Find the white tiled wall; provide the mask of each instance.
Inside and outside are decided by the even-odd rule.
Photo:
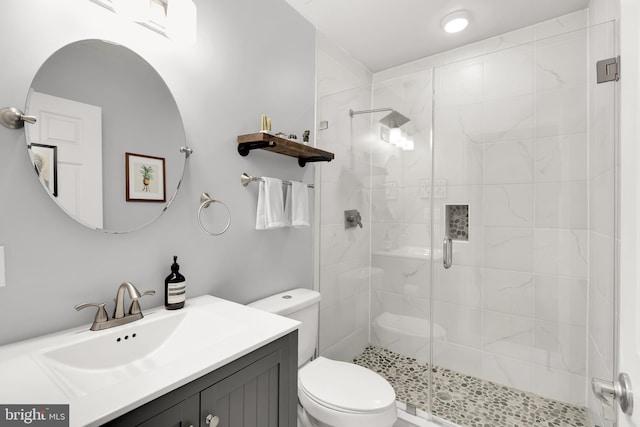
[[[566,402],[590,406],[592,419],[597,420],[597,405],[590,396],[587,379],[595,376],[611,378],[613,362],[613,226],[614,152],[611,147],[613,91],[592,84],[590,55],[598,56],[612,44],[612,24],[584,31],[589,22],[602,22],[616,16],[605,0],[592,0],[592,10],[579,12],[372,75],[319,34],[318,41],[318,120],[329,120],[329,129],[318,133],[318,146],[337,153],[335,162],[319,166],[321,183],[320,288],[322,294],[320,350],[326,355],[348,361],[368,343],[381,344],[374,328],[368,329],[368,321],[385,312],[421,319],[433,319],[447,334],[419,344],[399,339],[391,348],[427,362],[432,345],[435,364]],[[392,107],[411,119],[403,128],[414,136],[415,150],[402,152],[379,139],[377,121],[384,113],[348,118],[348,109]],[[446,271],[440,266],[445,204],[469,204],[469,243],[454,243],[454,266]],[[342,210],[355,207],[362,213],[364,229],[343,230]],[[433,277],[428,259],[418,256],[397,257],[397,252],[432,247],[436,261]]]
[[[445,188],[435,196],[421,199],[418,192],[405,192],[404,207],[420,201],[426,211],[433,200],[434,246],[439,249],[443,238],[444,204],[470,204],[470,242],[454,242],[454,267],[444,270],[437,253],[432,288],[425,299],[433,298],[433,321],[447,330],[445,339],[434,339],[434,363],[446,367],[570,403],[586,405],[587,325],[589,261],[588,89],[587,82],[588,29],[587,10],[374,75],[373,107],[391,106],[404,113],[414,104],[426,107],[410,113],[412,122],[429,124],[432,96],[430,83],[433,69],[434,95],[434,177],[430,177],[430,157],[413,151],[380,155],[388,164],[395,154],[400,165],[405,161],[421,165],[400,177],[390,168],[383,184],[395,179],[399,188],[420,187],[419,179],[433,179]],[[377,237],[391,232],[394,244],[401,247],[409,239],[427,247],[431,242],[428,225],[423,232],[406,220],[406,212],[396,212],[392,200],[377,207],[392,214],[373,218],[373,249],[381,247]],[[404,268],[386,266],[373,257],[374,265],[385,269],[380,300],[372,309],[372,315],[381,310],[407,315],[413,306],[405,303]],[[410,88],[423,88],[419,94],[411,92],[411,106],[406,101]],[[428,309],[418,315],[429,316]]]
[[[354,127],[349,116],[349,109],[357,110],[371,108],[371,74],[345,52],[318,33],[317,40],[317,121],[328,121],[328,130],[318,130],[316,143],[318,147],[335,153],[335,160],[327,164],[316,163],[320,183],[319,206],[320,229],[319,234],[319,290],[322,296],[320,308],[320,331],[319,344],[321,354],[340,360],[350,360],[362,351],[369,341],[370,240],[371,232],[369,211],[370,197],[369,173],[371,160],[369,145],[366,139],[370,125],[369,121],[353,121]],[[357,209],[362,215],[363,228],[344,229],[344,213],[345,209]]]
[[[587,352],[587,378],[598,378],[612,381],[616,376],[614,357],[615,340],[614,333],[615,311],[614,296],[615,271],[617,267],[612,256],[617,238],[614,223],[616,166],[615,149],[615,120],[612,120],[616,102],[612,83],[598,85],[594,83],[594,68],[592,63],[589,69],[589,112],[591,119],[589,123],[588,178],[590,203],[589,207],[588,236],[590,244],[588,273],[589,285]],[[616,54],[612,46],[617,45],[615,24],[606,22],[619,19],[618,2],[607,0],[591,0],[589,10],[590,23],[597,26],[593,28],[589,36],[589,52],[594,61],[612,57]],[[590,416],[595,425],[609,425],[602,418],[601,406],[592,393],[587,389],[587,399]]]
[[[372,213],[372,265],[384,271],[381,288],[373,290],[371,311],[372,324],[376,325],[378,316],[385,312],[404,316],[410,320],[417,319],[413,327],[419,329],[431,315],[430,292],[431,272],[429,259],[424,256],[397,257],[397,251],[403,248],[413,248],[417,251],[430,248],[431,194],[431,158],[430,133],[432,126],[432,107],[431,98],[424,95],[432,92],[431,70],[423,70],[373,85],[373,108],[393,108],[411,120],[401,128],[413,137],[415,150],[404,151],[387,143],[375,134],[379,128],[378,121],[385,113],[374,115],[374,134],[371,141],[374,166],[379,173],[373,178]],[[422,328],[421,334],[396,335],[390,338],[373,326],[371,340],[373,344],[385,346],[396,352],[409,355],[425,362],[429,360],[430,351],[427,327]]]

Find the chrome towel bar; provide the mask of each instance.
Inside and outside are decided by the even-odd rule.
[[[249,183],[253,182],[254,181],[261,181],[262,179],[263,178],[251,176],[244,172],[241,176],[241,184],[245,187],[247,187]],[[291,185],[291,181],[284,181],[283,179],[283,185]],[[315,188],[313,184],[307,184],[308,189],[309,188]]]

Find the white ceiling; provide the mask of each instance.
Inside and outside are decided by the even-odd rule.
[[[575,11],[587,8],[589,0],[286,0],[326,36],[341,46],[371,71],[376,72],[454,48],[520,28]],[[469,27],[460,34],[447,34],[441,28],[441,21],[446,14],[462,9],[467,10],[471,16]]]

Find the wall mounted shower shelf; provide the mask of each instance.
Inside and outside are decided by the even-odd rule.
[[[267,133],[260,132],[256,133],[243,135],[238,136],[238,151],[241,156],[247,156],[251,150],[257,149],[261,149],[293,157],[298,158],[298,164],[302,167],[311,162],[330,161],[335,157],[334,153],[322,150],[286,139],[274,136]]]

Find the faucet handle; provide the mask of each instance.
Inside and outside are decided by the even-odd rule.
[[[149,290],[142,293],[139,298],[132,298],[131,307],[130,305],[129,314],[132,315],[139,314],[141,313],[141,309],[138,300],[142,297],[148,295],[155,295],[155,290]]]
[[[90,329],[93,330],[98,330],[98,324],[108,321],[108,316],[105,307],[105,303],[98,304],[94,303],[82,303],[75,306],[74,308],[78,311],[88,307],[97,307],[98,309],[95,316],[94,321]]]

